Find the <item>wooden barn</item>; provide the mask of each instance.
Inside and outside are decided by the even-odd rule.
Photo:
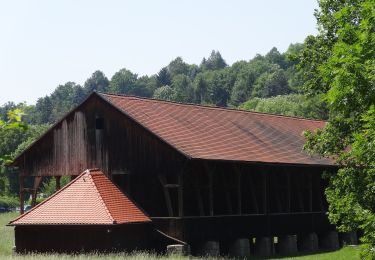
[[[26,194],[32,194],[34,205],[38,189],[44,176],[56,178],[56,190],[60,188],[60,176],[69,175],[73,179],[86,169],[98,168],[150,217],[154,228],[174,238],[190,244],[193,254],[208,249],[226,254],[244,241],[255,242],[251,249],[260,254],[272,254],[274,237],[278,237],[278,250],[292,252],[298,249],[314,250],[318,245],[336,248],[336,243],[331,243],[337,236],[326,215],[327,205],[323,194],[326,183],[321,177],[324,171],[336,171],[336,167],[330,159],[312,157],[303,151],[304,138],[303,131],[324,127],[325,121],[313,120],[229,109],[99,93],[93,93],[82,103],[64,117],[17,158],[13,164],[19,168],[21,206]],[[30,228],[26,236],[33,236]],[[23,235],[16,232],[16,247],[18,236]]]

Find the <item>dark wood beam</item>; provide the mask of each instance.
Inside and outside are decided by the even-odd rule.
[[[308,209],[311,213],[313,209],[313,194],[312,177],[312,173],[308,173],[308,190],[309,202]]]
[[[214,172],[216,167],[215,163],[212,167],[212,168],[207,164],[209,163],[204,163],[205,168],[208,176],[208,185],[209,193],[208,191],[209,203],[209,215],[212,216],[214,215],[214,197],[213,184]]]
[[[61,189],[61,176],[55,176],[56,186],[55,187],[56,192],[57,191]]]
[[[36,204],[36,202],[37,192],[42,180],[42,176],[35,176],[34,179],[33,189],[32,196],[32,201],[31,205],[33,208]]]
[[[178,209],[178,213],[179,217],[183,217],[184,216],[184,212],[183,195],[183,172],[181,172],[178,176]]]
[[[256,213],[257,214],[259,213],[259,209],[258,202],[255,190],[255,185],[254,185],[251,173],[250,173],[248,177],[249,182],[249,186],[250,190],[252,203],[254,210]]]
[[[23,214],[24,212],[24,176],[21,175],[22,171],[19,176],[19,190],[20,206],[20,214]]]
[[[165,175],[158,175],[159,180],[162,186],[163,191],[166,203],[166,207],[168,212],[168,215],[171,217],[173,217],[173,211],[171,199],[169,191],[165,186],[167,184]]]
[[[289,213],[291,212],[291,176],[290,172],[286,172],[287,187],[286,198],[286,212]]]
[[[197,199],[199,214],[200,216],[204,216],[205,214],[204,210],[204,206],[202,197],[200,188],[199,187],[195,187],[195,190]]]

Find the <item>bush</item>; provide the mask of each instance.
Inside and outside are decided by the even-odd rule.
[[[12,208],[18,206],[19,206],[19,199],[17,197],[5,196],[0,196],[0,205],[1,207]]]

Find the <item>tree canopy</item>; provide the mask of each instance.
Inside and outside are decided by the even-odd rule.
[[[319,34],[315,36],[309,36],[305,42],[305,47],[301,55],[301,62],[299,66],[303,70],[305,78],[305,89],[311,96],[319,93],[326,102],[329,112],[329,122],[325,128],[315,133],[307,133],[308,140],[306,148],[323,156],[330,156],[337,159],[338,163],[341,167],[337,173],[327,173],[329,184],[326,194],[329,205],[329,219],[342,231],[363,230],[364,234],[363,240],[368,246],[364,253],[364,257],[375,259],[375,122],[375,0],[319,0],[320,10],[315,13],[319,27]]]

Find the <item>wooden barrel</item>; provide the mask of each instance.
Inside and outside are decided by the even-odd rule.
[[[250,256],[250,243],[249,239],[245,238],[239,238],[241,239],[236,239],[230,246],[229,252],[230,256],[235,257],[241,258],[245,258]]]
[[[255,254],[259,256],[269,256],[273,255],[274,252],[273,237],[258,237],[256,238],[255,247]]]
[[[177,244],[173,244],[171,245],[167,245],[167,254],[170,255],[177,255],[181,256],[186,255],[190,255],[190,247],[189,245]]]
[[[215,241],[207,241],[205,242],[204,242],[202,247],[201,254],[205,256],[213,256],[215,257],[220,255],[220,246],[219,242]]]

